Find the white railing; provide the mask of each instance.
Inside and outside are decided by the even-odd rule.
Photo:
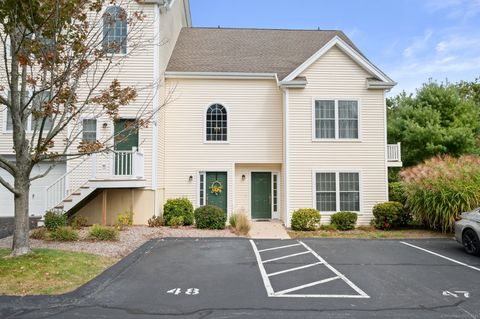
[[[80,163],[69,170],[63,175],[56,180],[49,186],[45,190],[46,205],[45,210],[49,210],[54,208],[64,200],[73,190],[77,189],[87,181],[91,175],[92,159],[90,156],[88,156],[80,162]],[[76,177],[70,180],[69,177],[75,173]],[[88,172],[88,174],[82,173],[84,172]],[[78,176],[82,176],[82,178],[78,178]]]
[[[392,162],[400,162],[401,160],[401,144],[399,143],[395,144],[388,144],[387,147],[387,161]]]
[[[139,151],[135,147],[130,151],[114,151],[113,156],[113,176],[120,176],[140,178],[144,178],[144,157],[143,153]]]

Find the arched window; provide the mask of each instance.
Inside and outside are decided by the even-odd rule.
[[[213,104],[207,109],[206,118],[206,141],[227,141],[227,112],[226,108],[222,105],[218,104]]]
[[[118,53],[125,54],[127,51],[127,17],[126,13],[124,9],[118,6],[109,6],[106,10],[103,19],[103,43],[106,50],[110,53]]]

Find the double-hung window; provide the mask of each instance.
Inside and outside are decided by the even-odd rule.
[[[97,139],[97,120],[95,119],[83,119],[83,125],[82,140],[85,142],[95,142]]]
[[[316,100],[314,106],[314,139],[318,140],[329,139],[359,139],[359,108],[358,101],[354,100]]]
[[[322,212],[330,212],[345,211],[360,212],[360,177],[358,172],[315,172],[315,187],[316,209]]]

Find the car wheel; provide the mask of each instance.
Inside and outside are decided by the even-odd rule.
[[[480,254],[480,241],[476,233],[471,229],[467,229],[463,232],[462,237],[462,242],[466,252],[469,254],[478,255]]]

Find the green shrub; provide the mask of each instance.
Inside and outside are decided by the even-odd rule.
[[[342,231],[354,229],[357,221],[358,216],[356,213],[352,212],[337,212],[331,216],[331,220],[330,223],[336,226],[337,229]]]
[[[88,239],[92,240],[101,241],[117,241],[119,238],[119,234],[118,230],[113,227],[103,226],[96,224],[94,225],[93,225],[88,234]]]
[[[196,227],[200,229],[224,229],[227,217],[224,211],[218,207],[210,205],[205,205],[207,206],[202,206],[196,209],[194,213]]]
[[[125,213],[117,215],[117,222],[116,226],[121,230],[125,229],[126,227],[134,225],[133,224],[133,217],[134,213],[132,212],[125,212]]]
[[[320,212],[313,208],[303,208],[297,210],[293,212],[291,220],[291,226],[293,230],[305,231],[309,231],[317,229],[320,222]]]
[[[333,224],[324,224],[320,225],[320,230],[327,231],[335,231],[337,230],[337,226]]]
[[[184,225],[184,220],[183,216],[172,216],[169,222],[169,226],[173,228],[177,228]]]
[[[183,217],[183,221],[184,225],[192,225],[194,221],[194,217],[193,206],[191,202],[186,198],[178,198],[174,199],[170,199],[165,202],[164,207],[163,219],[166,225],[171,226],[171,222],[170,221],[172,217]]]
[[[404,188],[401,182],[390,182],[389,185],[389,201],[399,202],[405,205],[406,201],[406,196]]]
[[[66,226],[60,226],[55,229],[55,230],[50,232],[49,237],[51,240],[58,241],[75,241],[79,240],[79,236],[77,232],[70,227]]]
[[[402,217],[404,209],[403,205],[398,202],[385,202],[377,204],[373,207],[373,216],[374,214],[373,224],[376,228],[386,230],[397,227],[402,226]]]
[[[48,239],[48,231],[45,227],[41,227],[41,228],[34,229],[30,234],[30,238],[40,240],[44,240]]]
[[[59,227],[67,226],[67,218],[64,214],[53,211],[47,211],[44,217],[44,224],[48,231],[53,231],[57,229]]]
[[[70,222],[70,226],[74,229],[78,229],[77,230],[87,226],[88,225],[88,221],[86,217],[85,216],[77,215],[75,216],[74,216]]]
[[[149,218],[147,222],[149,227],[159,227],[163,226],[163,220],[161,216],[156,216],[154,215],[150,218]]]
[[[422,164],[403,170],[400,174],[405,189],[406,201],[408,207],[412,213],[415,220],[432,229],[440,229],[445,232],[453,229],[455,221],[458,219],[460,213],[471,210],[476,207],[480,206],[480,157],[476,156],[463,156],[459,158],[455,158],[448,156],[436,157],[426,161]]]

